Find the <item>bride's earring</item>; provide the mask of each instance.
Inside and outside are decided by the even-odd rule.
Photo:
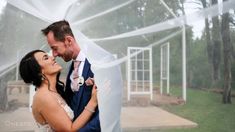
[[[46,79],[42,76],[41,79],[42,81]]]
[[[41,79],[42,81],[46,79],[45,75],[42,73],[41,75]]]

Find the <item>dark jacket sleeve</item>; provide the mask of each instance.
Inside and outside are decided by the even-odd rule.
[[[94,116],[84,127],[79,130],[79,132],[101,132],[100,123],[99,117],[99,113],[98,109],[97,109],[93,116]]]

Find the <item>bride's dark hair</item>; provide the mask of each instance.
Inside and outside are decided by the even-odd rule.
[[[29,84],[33,84],[36,88],[36,89],[41,85],[42,81],[43,80],[47,80],[49,85],[48,86],[48,90],[52,91],[52,92],[54,91],[50,90],[50,83],[46,76],[42,74],[40,65],[39,64],[36,59],[35,60],[34,54],[38,52],[42,52],[45,53],[44,51],[40,50],[33,50],[24,56],[20,62],[19,68],[20,74],[25,83]],[[59,80],[60,73],[57,74],[56,87],[57,91],[64,99],[64,83]]]

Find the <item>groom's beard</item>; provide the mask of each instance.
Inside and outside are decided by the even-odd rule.
[[[65,50],[67,51],[63,54],[64,55],[60,57],[64,59],[63,60],[66,62],[68,62],[72,59],[73,55],[73,52],[71,51]]]

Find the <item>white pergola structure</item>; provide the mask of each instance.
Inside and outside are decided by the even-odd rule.
[[[182,97],[185,102],[186,102],[186,86],[187,82],[186,77],[186,32],[184,23],[186,22],[183,22],[182,27]],[[167,10],[171,13],[173,17],[177,18],[177,16],[175,14],[164,1],[165,0],[160,0],[161,2]]]
[[[161,46],[161,57],[160,62],[161,60],[160,71],[161,71],[160,74],[160,92],[162,95],[163,91],[163,87],[164,81],[166,81],[167,89],[167,94],[169,94],[170,78],[170,68],[169,70],[170,62],[170,43],[169,42],[162,45]]]
[[[153,97],[152,78],[152,50],[151,48],[135,47],[128,47],[128,58],[127,77],[127,83],[128,97],[128,101],[130,100],[130,96],[133,95],[150,95],[150,98],[152,101]]]
[[[186,77],[186,31],[185,26],[183,21],[182,26],[182,97],[185,102],[186,102],[186,86],[187,82]],[[128,100],[130,100],[130,95],[133,94],[142,94],[145,92],[132,92],[131,90],[131,86],[129,82],[128,83]],[[161,2],[167,10],[171,13],[173,17],[177,18],[177,17],[174,13],[164,1],[165,0],[160,0]],[[131,74],[129,72],[131,72],[130,69],[130,65],[131,67],[129,60],[130,62],[129,49],[128,52],[128,59],[129,57],[128,61],[128,80],[131,80]],[[169,86],[169,82],[167,82],[168,88]],[[144,50],[144,48],[142,49],[141,47],[141,50]],[[168,81],[169,79],[169,74],[168,76]],[[149,85],[152,87],[152,84]],[[150,94],[151,95],[151,99],[152,99],[152,95]],[[153,89],[149,88],[151,89],[150,91]],[[152,68],[152,63],[151,66]],[[169,68],[168,71],[169,73]],[[148,92],[147,94],[149,94]],[[168,91],[169,93],[169,90]]]

